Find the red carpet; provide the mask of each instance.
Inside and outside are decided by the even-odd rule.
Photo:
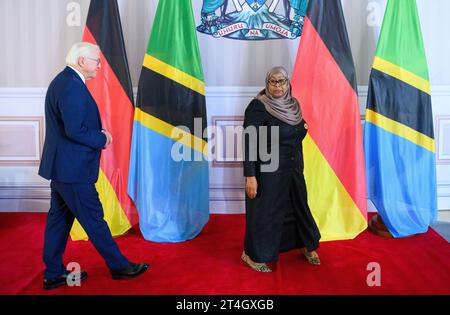
[[[90,242],[69,242],[65,257],[65,262],[77,261],[90,276],[78,287],[64,287],[44,292],[42,285],[44,267],[41,257],[46,213],[1,213],[0,218],[0,294],[99,294],[208,295],[250,295],[357,294],[450,294],[450,244],[432,230],[425,234],[404,239],[384,239],[366,231],[353,240],[322,243],[318,252],[323,264],[318,267],[310,265],[294,251],[281,254],[276,272],[264,274],[255,272],[242,264],[240,258],[242,248],[244,228],[244,215],[212,215],[210,221],[201,234],[195,239],[184,243],[164,244],[145,241],[141,236],[138,228],[134,228],[130,233],[116,240],[127,257],[136,262],[145,261],[150,263],[150,269],[141,277],[126,281],[115,281],[111,279],[105,264]],[[369,287],[365,281],[371,270],[366,270],[369,262],[377,262],[381,268],[381,287]]]

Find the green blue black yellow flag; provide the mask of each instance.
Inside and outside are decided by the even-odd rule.
[[[160,0],[158,6],[139,81],[137,100],[133,128],[128,191],[137,206],[141,231],[145,239],[160,242],[177,242],[191,239],[198,235],[209,218],[208,171],[208,162],[206,158],[207,144],[201,130],[206,127],[206,110],[203,74],[191,2],[190,0]]]
[[[436,219],[437,207],[435,149],[429,77],[418,13],[415,0],[389,0],[387,6],[370,77],[367,103],[364,142],[368,196],[377,209],[389,231],[395,238],[426,232],[430,224]]]

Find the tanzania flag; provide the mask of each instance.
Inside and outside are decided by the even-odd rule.
[[[340,1],[318,0],[310,0],[301,40],[293,73],[292,82],[293,93],[299,100],[308,129],[308,136],[304,139],[303,148],[305,163],[304,171],[308,192],[308,203],[322,235],[322,241],[353,238],[367,228],[367,212],[366,185],[361,125],[356,86],[355,71],[344,18]]]
[[[377,209],[389,231],[396,238],[425,232],[437,216],[437,200],[435,150],[429,78],[419,19],[415,0],[390,0],[387,6],[370,78],[367,103],[364,146],[365,150],[368,193],[369,198]]]
[[[192,8],[190,0],[160,0],[151,33],[140,76],[133,128],[132,155],[130,163],[130,179],[128,191],[138,208],[141,231],[145,239],[160,242],[177,242],[191,239],[198,235],[209,219],[209,212],[207,144],[202,128],[206,128],[206,111],[203,75]]]
[[[103,150],[101,157],[99,179],[96,186],[104,211],[104,216],[113,236],[124,234],[133,224],[137,223],[137,212],[134,204],[127,193],[128,178],[132,125],[134,112],[132,87],[123,37],[118,7],[116,0],[91,0],[83,40],[98,45],[101,51],[101,68],[95,80],[86,81],[90,92],[97,104],[100,112],[103,128],[111,132],[114,141],[107,149]],[[77,220],[75,222],[71,231],[71,236],[73,240],[87,239],[87,235]]]

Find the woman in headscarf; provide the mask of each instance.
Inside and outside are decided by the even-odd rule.
[[[287,71],[281,67],[274,67],[267,74],[265,82],[266,86],[250,103],[245,111],[244,132],[245,157],[244,164],[244,175],[246,179],[246,225],[244,249],[242,259],[248,266],[257,271],[264,272],[273,271],[266,263],[276,263],[279,253],[297,248],[310,264],[321,265],[316,249],[319,247],[320,233],[308,206],[306,186],[303,173],[303,165],[302,142],[307,133],[307,124],[303,118],[299,102],[291,94],[291,86]],[[261,152],[270,152],[269,155],[279,154],[279,166],[274,170],[269,170],[267,157],[261,156]],[[252,127],[257,129],[256,138],[250,136]],[[279,130],[279,137],[270,137],[275,130]]]

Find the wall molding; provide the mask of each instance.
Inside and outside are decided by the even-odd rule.
[[[0,137],[0,147],[4,150],[0,152],[0,166],[11,165],[11,166],[32,165],[39,165],[40,159],[42,152],[44,140],[44,116],[0,116],[0,134],[4,137],[2,141]],[[28,137],[26,134],[26,127],[30,127],[34,128],[32,137]],[[27,155],[23,150],[27,148],[34,148],[34,151],[30,151]],[[13,135],[23,138],[17,140],[15,139],[9,139]],[[27,143],[30,139],[33,138],[34,141]],[[19,127],[19,130],[13,130]]]
[[[4,185],[0,185],[0,199],[4,200],[5,199],[46,199],[50,200],[50,184],[31,184],[23,183],[25,184]]]
[[[0,211],[48,211],[50,196],[49,183],[43,180],[41,184],[36,176],[37,170],[34,166],[2,166],[0,174]],[[45,96],[47,87],[26,88],[2,88],[0,90],[0,117],[14,116],[16,118],[36,117],[43,114]],[[232,117],[242,110],[240,109],[221,114],[221,106],[224,106],[223,100],[231,100],[229,107],[234,106],[252,98],[261,90],[260,86],[251,87],[225,86],[206,86],[206,94],[210,116],[221,116]],[[241,184],[231,185],[233,181],[221,183],[220,182],[212,182],[209,190],[211,210],[214,213],[243,213],[245,199],[244,190]],[[432,103],[441,112],[436,112],[435,116],[450,115],[450,109],[447,111],[447,104],[450,105],[450,85],[431,86],[433,97],[439,97],[438,104]],[[437,192],[440,209],[450,209],[450,173],[438,183]],[[358,86],[358,95],[360,103],[366,101],[368,86]],[[241,173],[228,167],[230,174],[229,180]],[[438,165],[444,172],[448,172],[449,165]],[[362,115],[366,104],[360,104],[360,110]],[[21,170],[18,178],[16,170]],[[134,88],[134,94],[137,95],[137,88]],[[224,172],[224,166],[218,172]],[[7,106],[15,106],[12,110]],[[16,178],[17,182],[11,183]],[[19,108],[18,104],[24,105]]]
[[[435,86],[431,86],[431,95],[434,96],[450,96],[450,85],[433,85]],[[366,85],[360,85],[357,87],[358,91],[358,96],[361,97],[367,97],[368,91],[368,86]]]
[[[262,88],[261,86],[206,86],[205,89],[207,97],[254,97]],[[28,87],[16,87],[12,88],[4,87],[0,87],[0,98],[14,98],[18,99],[29,98],[44,98],[47,90],[47,87],[36,87],[32,88]],[[450,96],[450,85],[431,85],[431,96]],[[361,98],[367,96],[368,89],[368,85],[358,85],[358,94]],[[135,96],[137,93],[137,87],[132,88]]]
[[[5,99],[10,98],[19,99],[40,98],[45,98],[45,93],[46,95],[47,88],[42,87],[32,88],[6,88],[2,87],[4,88],[0,88],[0,99]]]
[[[438,183],[437,188],[437,192],[438,198],[441,197],[450,197],[450,182],[445,181],[441,181],[443,182]]]
[[[443,138],[445,128],[446,129],[450,130],[450,115],[435,115],[434,120],[435,118],[435,135],[436,159],[437,157],[436,163],[439,165],[450,165],[450,154],[443,154],[444,150],[444,144]],[[449,148],[450,148],[450,143],[444,143]],[[446,128],[443,126],[446,125]]]

